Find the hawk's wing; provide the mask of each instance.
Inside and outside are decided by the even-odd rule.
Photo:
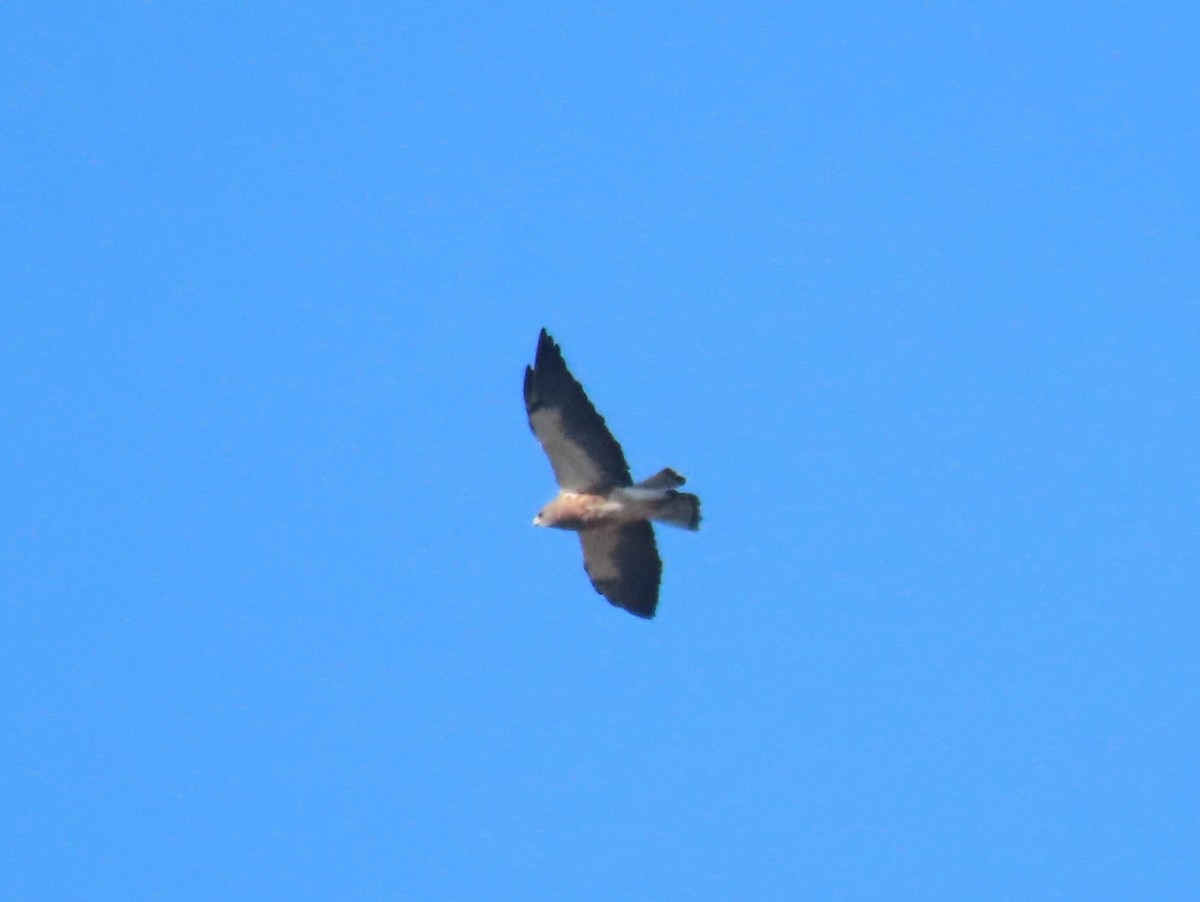
[[[558,347],[543,328],[539,336],[534,366],[525,368],[524,395],[530,425],[549,458],[560,488],[573,491],[598,491],[606,488],[631,485],[629,468],[620,447],[587,397],[582,387],[568,370]]]
[[[656,609],[662,566],[657,550],[653,529],[648,520],[629,524],[585,530],[580,535],[583,551],[585,568],[596,590],[612,603],[642,618],[653,618]]]

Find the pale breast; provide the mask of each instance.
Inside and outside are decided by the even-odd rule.
[[[547,506],[545,514],[555,525],[571,529],[582,529],[607,524],[621,520],[624,506],[602,495],[583,493],[564,492]]]

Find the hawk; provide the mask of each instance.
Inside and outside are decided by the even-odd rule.
[[[525,369],[524,396],[530,427],[548,456],[560,491],[537,515],[532,524],[578,532],[582,545],[585,569],[595,589],[611,603],[645,619],[653,618],[656,610],[662,567],[651,522],[660,522],[696,531],[701,519],[699,497],[678,490],[686,480],[669,467],[639,483],[633,483],[623,451],[568,368],[559,347],[543,328],[539,336],[534,365]]]

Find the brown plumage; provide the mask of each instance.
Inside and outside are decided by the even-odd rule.
[[[558,346],[544,329],[540,332],[534,366],[525,368],[524,395],[530,426],[549,458],[561,492],[540,511],[533,524],[579,532],[582,544],[585,568],[596,590],[613,604],[644,618],[652,618],[656,610],[662,568],[651,520],[696,530],[700,522],[700,503],[697,495],[678,491],[686,480],[669,467],[635,485],[622,450],[576,379],[569,372]]]

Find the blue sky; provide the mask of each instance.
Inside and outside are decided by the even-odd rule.
[[[7,899],[1195,898],[1198,825],[1200,328],[1200,13],[1187,3],[826,4],[314,4],[65,6],[16,3],[0,11],[0,282],[0,467],[0,893]],[[700,533],[659,531],[666,571],[658,619],[646,623],[609,607],[587,584],[575,539],[528,525],[553,490],[550,469],[525,424],[519,382],[546,325],[642,475],[673,465],[705,499]]]

